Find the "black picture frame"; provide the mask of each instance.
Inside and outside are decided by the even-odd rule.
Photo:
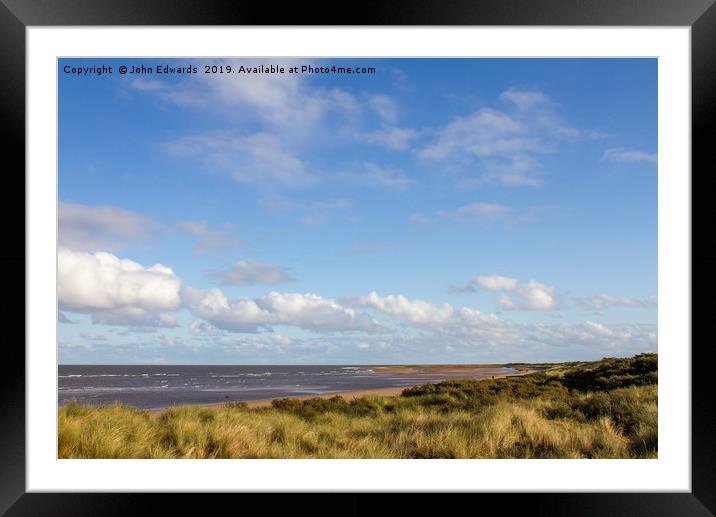
[[[691,26],[692,76],[692,171],[699,170],[699,191],[707,195],[714,181],[712,144],[706,135],[715,133],[716,125],[716,7],[713,0],[497,0],[482,1],[456,0],[429,3],[415,0],[395,0],[383,3],[363,2],[353,10],[337,3],[288,3],[280,7],[264,2],[199,0],[63,0],[0,0],[0,128],[4,162],[16,164],[5,168],[4,178],[8,194],[2,206],[6,239],[0,255],[0,264],[7,273],[3,283],[7,293],[24,293],[24,278],[16,272],[25,270],[25,228],[17,222],[18,207],[10,198],[24,199],[25,147],[25,30],[30,26],[155,25],[404,25]],[[197,507],[205,512],[208,494],[25,493],[25,369],[24,328],[17,323],[24,320],[24,306],[16,296],[3,296],[0,305],[8,327],[15,325],[17,339],[6,341],[2,375],[0,441],[0,511],[9,515],[128,515],[140,511],[165,514],[174,506],[185,513]],[[716,410],[711,397],[709,341],[691,346],[692,366],[692,492],[684,493],[520,494],[451,494],[451,503],[465,502],[464,497],[480,497],[480,505],[493,502],[510,514],[559,515],[703,516],[716,514]],[[714,252],[692,251],[692,268],[703,273],[698,284],[703,292],[715,285],[712,272],[716,261]],[[376,510],[376,494],[351,494],[341,503],[342,513],[363,514]],[[302,494],[298,506],[292,497],[294,512],[303,508],[313,514],[336,512],[323,494]],[[239,497],[244,509],[256,496],[252,494],[211,494],[213,504],[224,502],[233,505]],[[425,508],[424,495],[414,494],[401,501],[401,514]],[[275,495],[270,503],[274,509],[287,498]],[[710,310],[708,302],[693,308],[694,314]]]

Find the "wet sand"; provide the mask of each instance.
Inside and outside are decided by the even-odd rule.
[[[416,384],[409,386],[393,387],[353,391],[337,391],[318,394],[283,397],[299,400],[305,400],[317,398],[328,399],[336,396],[340,396],[349,401],[366,396],[398,396],[404,389],[425,384],[427,382],[416,379]],[[403,366],[373,367],[374,370],[382,368],[388,371],[392,371],[404,373],[467,373],[475,374],[475,368],[468,366],[441,366]],[[541,371],[534,369],[520,369],[515,373],[509,374],[497,373],[501,371],[496,368],[493,375],[490,370],[481,370],[480,373],[491,377],[466,378],[470,380],[490,380],[494,379],[529,375]],[[270,407],[273,399],[261,399],[245,402],[249,408],[255,408]],[[207,409],[219,409],[225,406],[226,402],[207,404],[193,407],[199,407]],[[147,410],[150,415],[157,416],[170,408]]]

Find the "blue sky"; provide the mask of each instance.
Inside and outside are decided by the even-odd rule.
[[[455,363],[592,359],[657,350],[657,61],[653,59],[454,59],[286,60],[91,60],[59,61],[59,241],[58,245],[59,349],[61,363],[176,363],[295,364]],[[289,68],[304,65],[376,67],[371,74],[291,74]],[[203,73],[204,65],[253,67],[262,63],[283,65],[285,74]],[[195,65],[194,74],[117,74],[118,66]],[[113,74],[76,75],[63,70],[104,64],[113,67]]]

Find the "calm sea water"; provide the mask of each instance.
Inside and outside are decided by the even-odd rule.
[[[318,395],[332,392],[408,386],[450,379],[471,378],[482,378],[497,374],[514,373],[512,368],[475,369],[468,374],[461,372],[436,373],[388,371],[375,366],[216,366],[83,365],[79,366],[59,365],[58,394],[60,406],[72,400],[85,404],[102,405],[117,401],[144,409],[162,408],[170,406],[258,400],[304,395]]]

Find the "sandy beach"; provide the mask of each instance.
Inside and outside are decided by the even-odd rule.
[[[339,391],[316,394],[284,397],[299,400],[304,400],[316,398],[328,399],[336,396],[340,396],[349,401],[366,396],[398,396],[405,388],[426,384],[416,379],[416,383],[408,386],[381,388],[365,390]],[[454,366],[428,366],[400,366],[378,367],[386,370],[415,373],[459,373],[474,374],[474,367],[458,365]],[[470,378],[469,374],[466,378],[472,380],[488,380],[529,375],[540,371],[535,369],[520,369],[515,373],[507,374],[501,373],[496,367],[494,375],[489,371],[481,370],[481,374],[487,374],[491,377]],[[248,408],[270,407],[273,399],[260,399],[246,402]],[[225,406],[226,402],[211,404],[203,404],[198,407],[210,409],[216,409]],[[170,408],[148,409],[150,415],[157,416]]]

